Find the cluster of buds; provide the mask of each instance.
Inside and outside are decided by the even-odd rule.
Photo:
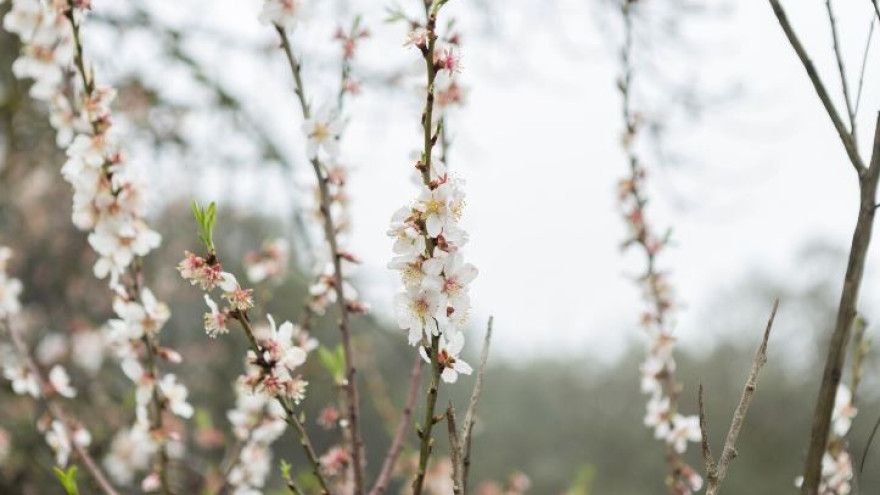
[[[458,77],[463,67],[461,61],[461,38],[457,33],[453,32],[445,36],[438,38],[434,53],[434,65],[437,71],[433,82],[434,96],[434,101],[437,111],[433,116],[437,119],[441,118],[447,110],[463,106],[465,101],[465,90],[459,82]],[[407,36],[404,46],[409,47],[416,47],[424,53],[427,52],[430,34],[426,28],[416,24],[414,28]]]
[[[341,94],[358,94],[360,90],[360,85],[351,75],[352,69],[351,65],[361,40],[368,38],[370,35],[370,31],[360,25],[361,17],[357,17],[347,31],[342,26],[338,27],[334,35],[334,40],[341,44],[343,61],[341,86],[340,90]]]
[[[146,209],[145,190],[133,167],[128,166],[115,134],[110,106],[116,95],[115,88],[95,84],[94,71],[87,66],[77,40],[80,24],[90,6],[88,1],[65,1],[15,0],[3,23],[5,29],[17,35],[22,41],[22,55],[16,60],[14,72],[18,78],[32,78],[31,97],[47,102],[50,122],[57,131],[57,144],[66,150],[68,159],[62,168],[63,177],[74,187],[72,222],[80,229],[89,232],[88,241],[99,257],[93,271],[100,280],[107,278],[115,294],[114,309],[118,318],[107,323],[108,340],[119,358],[124,371],[137,385],[137,418],[135,426],[160,449],[174,436],[172,432],[157,429],[158,417],[168,408],[178,416],[187,417],[193,413],[186,402],[187,390],[173,375],[159,377],[154,357],[165,357],[171,362],[180,362],[176,352],[158,347],[158,334],[169,316],[167,306],[156,299],[134,274],[123,280],[129,270],[135,271],[135,260],[159,246],[162,237],[145,222]],[[148,419],[147,405],[154,402],[158,405],[153,420]],[[68,81],[65,77],[72,67],[79,77]]]
[[[265,241],[259,251],[252,251],[247,253],[244,259],[244,266],[248,280],[254,284],[258,284],[264,281],[271,281],[274,283],[280,283],[283,279],[287,272],[289,257],[289,245],[287,241],[281,238]]]
[[[227,417],[232,427],[235,438],[242,445],[235,463],[229,471],[227,479],[235,494],[261,493],[272,470],[272,452],[271,445],[284,433],[286,426],[284,419],[285,412],[278,402],[262,394],[256,394],[240,380],[236,388],[236,407],[227,412]]]
[[[252,342],[252,346],[247,355],[247,374],[240,380],[253,391],[267,396],[291,400],[296,405],[304,399],[307,382],[293,372],[306,361],[308,351],[317,347],[317,342],[310,338],[306,331],[290,322],[285,322],[277,327],[271,315],[267,316],[269,326],[264,329],[260,327],[252,328],[248,312],[254,305],[253,290],[241,287],[233,274],[224,271],[216,255],[212,254],[206,259],[186,251],[185,258],[178,264],[178,270],[184,279],[202,288],[209,311],[204,316],[204,324],[207,335],[212,338],[229,332],[228,322],[236,320],[241,323]],[[223,306],[218,305],[210,295],[217,288],[222,294]]]

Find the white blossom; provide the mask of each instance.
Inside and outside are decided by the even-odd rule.
[[[321,148],[331,156],[336,156],[339,152],[339,147],[338,140],[343,130],[344,125],[335,109],[329,106],[324,106],[304,122],[303,129],[308,139],[307,144],[307,153],[310,158],[316,158]]]
[[[158,385],[163,396],[168,402],[168,406],[171,412],[176,415],[183,418],[190,418],[194,411],[192,406],[187,402],[188,392],[186,386],[178,382],[175,374],[166,374],[161,380]]]
[[[55,454],[55,460],[57,465],[61,467],[66,467],[68,463],[74,444],[83,447],[88,447],[91,442],[91,436],[87,430],[81,427],[74,427],[69,429],[58,420],[53,420],[45,436],[47,444],[51,447]]]
[[[64,397],[71,398],[76,397],[76,391],[70,384],[70,380],[69,376],[63,367],[56,365],[49,371],[49,382],[56,393]]]

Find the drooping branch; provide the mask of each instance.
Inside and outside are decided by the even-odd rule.
[[[708,428],[703,398],[703,386],[699,387],[699,402],[702,443],[702,453],[705,464],[707,483],[706,495],[717,495],[726,477],[729,466],[732,461],[737,455],[736,442],[755,394],[761,370],[767,359],[767,348],[770,335],[778,308],[779,301],[776,300],[765,329],[761,343],[754,357],[751,370],[747,379],[738,405],[734,413],[720,458],[716,462],[712,454],[708,438]]]

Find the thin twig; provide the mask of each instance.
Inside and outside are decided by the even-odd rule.
[[[846,128],[837,111],[818,73],[800,41],[789,22],[779,0],[768,0],[776,16],[781,27],[804,67],[816,91],[838,134],[852,165],[860,177],[865,173],[866,168],[859,154],[852,136]]]
[[[488,321],[481,354],[480,362],[475,382],[462,428],[461,441],[462,483],[462,492],[467,494],[467,487],[468,477],[471,461],[471,453],[472,433],[476,418],[476,410],[482,391],[484,376],[487,365],[493,329],[494,317],[490,316]]]
[[[463,478],[461,458],[462,448],[458,434],[454,406],[450,400],[446,413],[447,427],[448,425],[450,459],[453,471],[451,476],[453,483],[453,495],[463,495]]]
[[[855,105],[855,113],[858,115],[863,87],[865,73],[874,29],[876,18],[872,18],[866,44],[864,49],[863,58],[860,71],[859,80]]]
[[[858,149],[857,133],[856,128],[856,115],[850,94],[839,38],[836,21],[833,10],[831,0],[826,0],[826,8],[829,19],[830,28],[832,35],[833,47],[840,77],[845,104],[850,123],[850,129],[849,133],[852,138],[853,146]]]
[[[739,404],[734,413],[721,455],[716,464],[712,456],[707,436],[707,425],[703,401],[703,390],[701,385],[699,398],[700,408],[700,418],[703,448],[703,456],[706,464],[707,480],[707,495],[717,495],[726,476],[730,464],[737,455],[736,442],[755,394],[760,372],[767,359],[767,348],[770,335],[778,308],[778,298],[774,303],[773,308],[765,329],[761,343],[754,357],[752,367],[743,390]]]
[[[395,430],[390,447],[387,452],[379,475],[369,495],[382,495],[387,488],[404,445],[405,436],[409,429],[414,408],[418,395],[424,368],[424,362],[419,354],[415,360],[410,376],[409,388],[402,415]]]
[[[350,329],[350,312],[344,292],[344,282],[342,266],[342,256],[338,243],[336,226],[330,209],[331,197],[322,164],[316,155],[311,161],[320,191],[319,199],[325,236],[330,248],[334,273],[334,288],[340,315],[339,324],[346,368],[346,381],[344,385],[348,396],[347,405],[348,427],[351,437],[351,454],[354,477],[355,495],[361,495],[365,492],[364,474],[365,462],[363,438],[360,431],[360,399],[356,379],[356,367],[354,361],[354,353]],[[303,85],[301,74],[301,65],[294,55],[285,29],[276,25],[276,29],[280,37],[283,50],[288,61],[296,86],[295,91],[300,103],[304,118],[308,119],[311,115],[310,109]]]

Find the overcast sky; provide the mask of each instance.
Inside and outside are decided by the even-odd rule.
[[[567,0],[506,2],[488,19],[497,31],[492,39],[479,34],[488,20],[465,0],[451,1],[447,13],[459,19],[464,40],[464,80],[469,87],[468,105],[449,120],[455,138],[450,166],[467,181],[468,206],[462,221],[472,238],[465,255],[481,270],[472,290],[475,326],[494,313],[497,323],[497,348],[509,357],[578,354],[588,349],[593,356],[616,356],[626,342],[639,339],[639,294],[630,278],[641,269],[641,257],[621,254],[619,246],[626,233],[614,198],[617,181],[627,172],[620,146],[620,100],[614,84],[619,70],[614,47],[618,25],[598,30],[602,10],[593,2]],[[682,304],[677,331],[685,345],[705,342],[707,332],[699,326],[716,294],[732,289],[748,272],[764,272],[783,277],[801,270],[793,258],[803,245],[816,239],[847,248],[857,210],[857,181],[832,127],[797,58],[782,33],[767,1],[723,3],[724,15],[698,19],[686,25],[684,41],[677,51],[660,50],[653,61],[660,77],[692,77],[701,91],[722,94],[739,87],[736,99],[708,108],[697,122],[675,125],[665,145],[684,160],[676,165],[647,162],[651,185],[650,220],[658,226],[673,226],[675,243],[664,259]],[[385,233],[391,213],[415,195],[410,178],[411,154],[418,146],[418,97],[367,93],[353,104],[343,154],[355,169],[349,188],[354,204],[353,249],[367,261],[357,273],[364,293],[380,316],[390,317],[392,295],[400,286],[394,274],[385,269],[391,246]],[[253,104],[282,134],[299,132],[298,115],[279,56],[276,82],[255,77],[249,65],[266,61],[236,60],[231,53],[215,53],[221,77],[269,95]],[[255,21],[259,1],[219,0],[211,3],[211,17],[202,11],[157,7],[179,22],[209,24],[242,39],[271,42],[271,33]],[[842,108],[824,2],[787,2],[790,18]],[[352,1],[352,12],[364,12],[375,36],[365,45],[363,61],[387,68],[419,62],[417,53],[403,50],[404,27],[381,24],[383,14],[375,0]],[[837,1],[838,21],[851,84],[855,86],[871,18],[869,2]],[[858,121],[863,152],[866,156],[880,102],[880,29],[876,31]],[[333,51],[325,36],[333,27],[319,15],[298,34],[304,50]],[[876,281],[868,277],[863,307],[875,306]],[[313,92],[317,101],[329,91],[319,87]],[[729,312],[738,312],[738,301],[730,301]],[[756,335],[763,322],[755,321]]]

